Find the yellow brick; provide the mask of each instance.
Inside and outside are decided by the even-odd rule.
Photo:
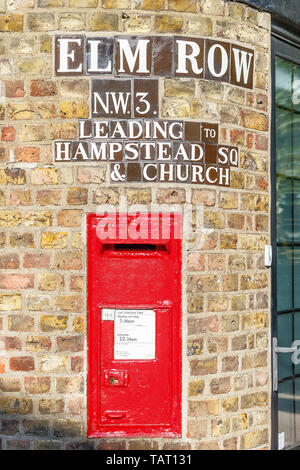
[[[84,318],[82,317],[75,317],[73,321],[73,330],[78,333],[82,333],[84,330]]]
[[[182,30],[183,25],[183,21],[182,17],[176,16],[159,15],[155,17],[155,29],[157,32],[164,33],[172,33],[181,32]]]
[[[24,15],[16,14],[8,14],[4,15],[0,15],[0,32],[16,32],[23,31],[23,25]]]
[[[33,226],[38,227],[47,226],[51,226],[52,224],[53,217],[51,212],[47,211],[48,212],[40,212],[36,211],[34,212],[30,212],[26,213],[25,218],[25,226]]]
[[[89,107],[87,103],[85,102],[62,102],[60,105],[60,117],[64,119],[67,118],[67,119],[76,118],[88,118],[89,114]]]
[[[160,11],[164,10],[165,0],[134,0],[133,7],[134,9]]]
[[[20,225],[22,221],[22,217],[20,212],[18,211],[0,211],[0,227],[8,227]]]
[[[13,295],[5,294],[0,294],[0,311],[2,311],[21,310],[22,306],[22,300],[20,295],[18,294],[11,294]]]
[[[40,327],[42,331],[44,331],[65,330],[67,327],[68,321],[68,317],[66,316],[45,315],[43,315],[40,320]]]
[[[9,103],[8,106],[8,114],[11,119],[19,120],[26,119],[33,119],[34,115],[34,107],[33,103]]]
[[[104,13],[106,14],[100,13],[96,13],[91,16],[90,21],[90,30],[93,31],[118,31],[119,29],[119,19],[118,15],[114,14]]]
[[[196,1],[194,0],[168,0],[169,9],[172,10],[177,11],[190,12],[194,13],[197,11],[196,6]]]
[[[98,3],[98,0],[70,0],[70,7],[73,8],[96,8]]]
[[[54,168],[36,168],[32,170],[31,177],[31,183],[35,185],[40,185],[51,184],[55,185],[58,184],[58,170]]]
[[[68,243],[68,233],[66,232],[59,232],[55,233],[51,232],[44,232],[42,233],[41,242],[41,248],[48,249],[61,249],[66,247]]]
[[[29,59],[25,59],[25,60],[20,62],[19,67],[20,72],[22,73],[33,74],[37,74],[41,75],[43,73],[44,63],[43,59],[39,58],[33,58]]]
[[[103,8],[112,9],[129,9],[130,7],[130,0],[103,0],[102,4]]]

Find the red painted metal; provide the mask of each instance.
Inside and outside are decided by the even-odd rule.
[[[99,228],[106,218],[90,213],[87,218],[88,250],[88,437],[153,436],[173,437],[181,435],[181,372],[182,368],[181,343],[181,240],[174,237],[174,229],[181,225],[181,215],[170,214],[170,239],[162,233],[148,236],[142,240],[136,238],[131,234],[124,238],[124,225],[134,222],[134,215],[117,214],[115,226],[117,233],[104,240],[99,239]],[[155,332],[155,360],[114,360],[114,321],[101,319],[101,308],[132,309],[150,309],[155,311],[156,334]],[[163,215],[146,214],[142,216],[149,221],[144,226],[145,234],[150,227],[161,227]]]

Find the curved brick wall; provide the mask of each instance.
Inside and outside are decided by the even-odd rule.
[[[0,289],[0,446],[4,449],[67,449],[78,448],[123,449],[231,449],[268,448],[270,437],[270,376],[269,331],[270,317],[269,274],[263,263],[263,246],[269,242],[269,212],[270,16],[240,4],[217,0],[29,0],[0,0],[0,65],[1,87],[0,118]],[[95,212],[100,204],[111,204],[122,210],[128,205],[137,204],[148,210],[155,205],[175,204],[186,214],[194,211],[192,236],[185,230],[183,242],[183,419],[182,439],[86,439],[86,376],[86,213]],[[239,166],[231,168],[230,187],[221,187],[203,184],[165,183],[110,183],[107,163],[54,162],[52,141],[77,140],[78,119],[91,117],[90,98],[92,78],[88,76],[68,77],[54,76],[54,35],[116,36],[119,32],[134,35],[174,35],[215,39],[255,50],[253,90],[223,82],[195,78],[161,77],[159,103],[161,118],[219,124],[219,143],[239,148],[240,157]]]

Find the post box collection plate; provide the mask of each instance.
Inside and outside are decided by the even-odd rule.
[[[171,437],[181,436],[181,238],[174,238],[174,226],[182,221],[179,215],[170,214],[170,238],[163,240],[161,236],[154,240],[150,233],[147,239],[142,241],[115,237],[102,240],[97,234],[97,225],[103,223],[103,217],[89,213],[88,218],[88,396],[88,437],[154,436]],[[144,214],[151,225],[151,219],[157,215]],[[120,220],[117,215],[116,226],[121,226]],[[130,222],[135,216],[125,215]]]
[[[114,360],[128,360],[130,359],[135,360],[146,359],[148,360],[155,359],[155,312],[152,310],[116,310],[114,330]]]

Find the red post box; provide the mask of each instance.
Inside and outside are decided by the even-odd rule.
[[[181,434],[181,239],[178,234],[181,230],[181,216],[176,214],[143,214],[137,219],[133,216],[120,214],[109,217],[89,214],[87,219],[88,247],[88,437],[153,436],[173,437]],[[141,236],[135,236],[139,227]]]

